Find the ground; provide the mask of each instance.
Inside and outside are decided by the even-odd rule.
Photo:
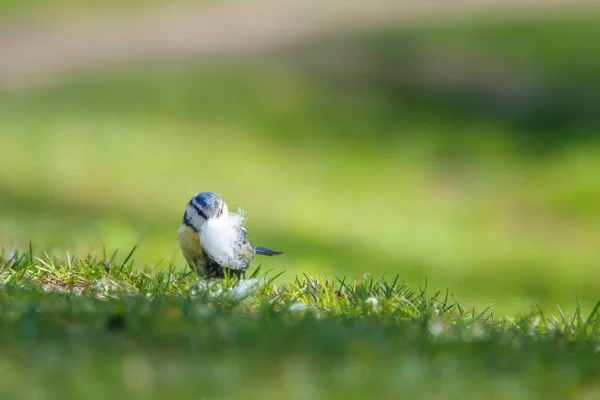
[[[62,261],[17,254],[7,260],[3,270],[1,334],[5,348],[2,362],[1,391],[4,398],[34,399],[39,398],[163,398],[168,395],[186,398],[242,397],[247,398],[361,398],[372,395],[382,398],[414,397],[422,399],[544,399],[549,398],[592,399],[599,395],[597,357],[600,317],[596,309],[588,316],[578,311],[554,317],[540,311],[520,318],[498,317],[488,310],[470,310],[442,292],[408,286],[396,278],[343,280],[328,276],[302,277],[279,285],[258,269],[245,280],[201,281],[193,274],[170,271],[137,271],[132,255],[121,257],[114,255],[103,260],[69,258]],[[27,385],[22,385],[22,374],[28,377]]]

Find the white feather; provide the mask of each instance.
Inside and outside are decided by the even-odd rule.
[[[220,217],[214,218],[209,218],[202,226],[199,233],[202,246],[212,259],[221,265],[236,270],[243,269],[247,266],[241,252],[244,238],[239,228],[243,227],[246,219],[241,209],[236,213],[224,212]]]

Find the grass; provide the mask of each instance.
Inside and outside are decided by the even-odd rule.
[[[255,268],[242,280],[203,281],[187,271],[178,272],[171,268],[153,270],[136,268],[133,253],[80,259],[67,255],[61,259],[27,253],[3,254],[0,295],[0,336],[4,345],[0,379],[0,392],[4,398],[123,398],[127,397],[162,398],[167,395],[189,397],[304,398],[394,398],[409,396],[422,399],[500,399],[593,398],[600,393],[597,349],[600,320],[598,307],[585,316],[577,307],[570,315],[560,310],[553,315],[539,311],[521,316],[494,315],[493,309],[474,310],[462,305],[446,292],[413,287],[402,282],[399,277],[373,277],[298,276],[293,281],[277,283],[273,274]],[[23,386],[20,374],[28,375],[28,384]]]

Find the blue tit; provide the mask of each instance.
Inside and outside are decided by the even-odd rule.
[[[204,224],[209,220],[229,213],[228,207],[218,194],[211,192],[200,192],[193,196],[187,205],[178,234],[179,243],[184,257],[190,267],[201,275],[211,278],[223,278],[225,269],[229,269],[232,275],[238,276],[243,274],[250,265],[256,254],[270,256],[282,255],[286,253],[276,251],[266,248],[253,246],[248,240],[246,229],[240,226],[236,228],[241,230],[240,235],[242,239],[240,252],[243,263],[242,268],[233,269],[226,265],[222,265],[213,258],[201,242],[200,233]]]

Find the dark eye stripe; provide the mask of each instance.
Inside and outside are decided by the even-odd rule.
[[[221,203],[219,211],[217,216],[221,216],[223,211],[224,203],[222,200]]]
[[[206,214],[193,202],[190,202],[191,206],[197,211],[199,215],[203,217],[203,218],[208,220],[208,218]]]

